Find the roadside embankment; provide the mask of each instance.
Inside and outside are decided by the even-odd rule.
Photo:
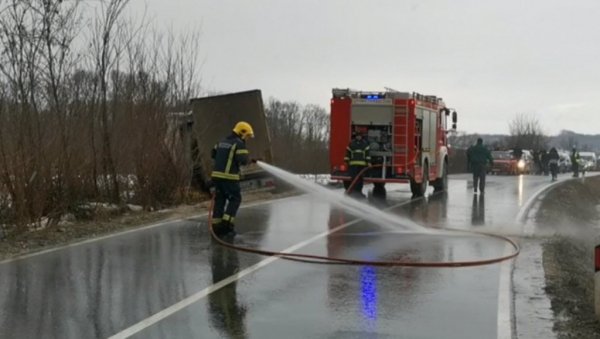
[[[52,248],[58,246],[74,243],[130,229],[142,227],[153,223],[184,218],[189,218],[207,212],[211,201],[207,200],[193,205],[182,205],[168,209],[151,212],[145,211],[130,211],[118,214],[110,213],[97,213],[93,220],[83,222],[75,221],[39,230],[33,230],[23,233],[10,235],[0,239],[0,261],[13,257]],[[277,193],[263,192],[244,193],[244,203],[248,203],[280,198],[296,194],[294,191],[285,191]]]
[[[555,320],[554,330],[559,338],[600,338],[600,322],[596,320],[594,309],[594,241],[600,234],[599,222],[600,218],[600,176],[596,176],[560,183],[545,196],[536,215],[537,229],[552,235],[543,243],[543,263],[546,279],[546,292],[550,298]]]

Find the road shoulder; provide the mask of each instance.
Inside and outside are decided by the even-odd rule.
[[[102,239],[106,237],[145,228],[163,225],[176,220],[192,218],[207,213],[211,201],[205,201],[192,205],[181,205],[168,209],[150,212],[145,211],[131,212],[120,215],[109,215],[86,222],[71,223],[11,236],[0,240],[0,263],[23,257],[46,252],[59,248]],[[242,206],[277,199],[283,198],[297,194],[297,192],[274,193],[266,192],[258,192],[245,195],[244,202]]]
[[[513,274],[514,322],[516,338],[600,338],[600,324],[594,315],[593,266],[593,240],[600,232],[598,227],[600,199],[600,177],[596,176],[561,182],[545,192],[536,203],[531,218],[524,220],[532,231],[521,240],[521,255],[516,259]]]

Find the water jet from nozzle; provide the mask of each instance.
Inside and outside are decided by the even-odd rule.
[[[391,214],[364,203],[345,195],[341,195],[337,192],[326,188],[320,185],[303,179],[294,174],[258,160],[257,164],[266,171],[318,199],[326,201],[351,213],[361,218],[383,227],[396,230],[400,229],[407,233],[432,233],[432,231],[406,218]]]

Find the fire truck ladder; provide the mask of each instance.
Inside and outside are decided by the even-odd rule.
[[[393,164],[396,165],[401,165],[405,169],[407,168],[409,159],[408,158],[408,152],[409,154],[408,145],[408,107],[405,105],[401,106],[395,106],[394,115],[394,155],[393,159],[397,159],[398,163]]]

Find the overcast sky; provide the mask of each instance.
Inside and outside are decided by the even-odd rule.
[[[508,123],[518,113],[536,114],[548,134],[557,134],[562,128],[590,134],[600,133],[600,116],[595,104],[600,93],[600,1],[541,0],[537,1],[425,0],[404,1],[300,0],[132,0],[130,7],[140,11],[146,6],[150,17],[166,27],[172,24],[177,31],[201,26],[202,81],[205,90],[229,92],[259,88],[265,97],[317,104],[328,110],[332,87],[379,91],[385,87],[440,96],[459,113],[459,130],[480,133],[508,133]]]

